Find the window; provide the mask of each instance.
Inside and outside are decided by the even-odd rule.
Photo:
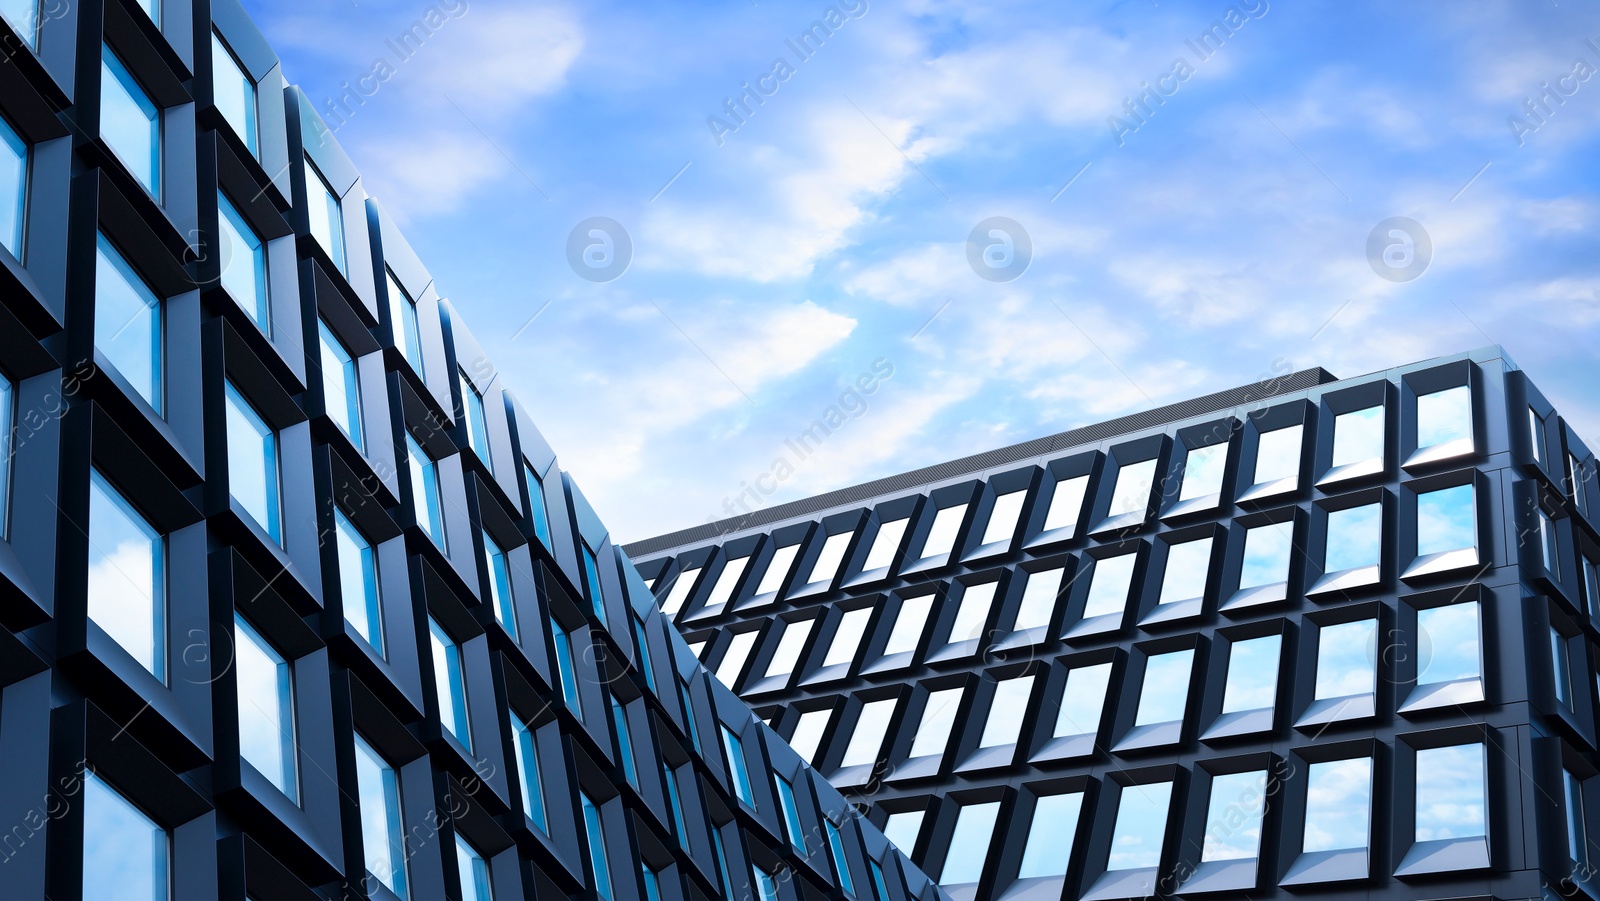
[[[1303,851],[1310,852],[1368,848],[1373,764],[1369,757],[1314,763],[1309,766],[1303,842]]]
[[[763,870],[758,866],[752,864],[752,875],[757,892],[757,897],[752,901],[779,901],[777,884],[772,875]]]
[[[997,681],[985,726],[979,742],[979,748],[998,747],[1015,744],[1026,715],[1034,680],[1031,674]]]
[[[483,398],[464,369],[458,369],[458,378],[463,407],[462,414],[468,428],[468,436],[469,446],[486,465],[492,465]]]
[[[252,155],[258,154],[258,130],[256,104],[256,88],[241,64],[217,33],[212,31],[212,61],[214,102],[219,112],[245,144]]]
[[[623,769],[625,778],[631,785],[638,786],[638,782],[630,729],[625,705],[613,695],[610,700],[612,718],[617,740],[618,756]]]
[[[804,619],[785,623],[781,637],[767,667],[764,677],[769,678],[788,675],[793,672],[798,663],[806,642],[815,623],[815,619]]]
[[[888,888],[882,868],[877,861],[869,858],[868,863],[873,882],[876,901],[892,901],[892,897]],[[770,901],[777,901],[775,894]]]
[[[1299,422],[1286,427],[1260,433],[1252,487],[1272,486],[1274,490],[1291,490],[1297,486],[1300,468],[1303,427]],[[1274,483],[1285,482],[1279,486]]]
[[[736,795],[740,800],[754,808],[756,803],[748,772],[747,764],[740,739],[727,726],[721,727],[724,756],[729,769]]]
[[[1530,442],[1534,460],[1543,464],[1547,445],[1546,422],[1535,410],[1530,407],[1528,411],[1530,430]]]
[[[953,548],[961,524],[967,508],[966,503],[938,509],[923,544],[921,557],[925,559],[949,554]]]
[[[1014,631],[1048,627],[1053,619],[1065,568],[1057,567],[1034,572],[1018,571],[1025,574],[1026,583],[1013,626]]]
[[[548,548],[551,542],[547,511],[545,502],[543,482],[535,471],[531,464],[524,460],[524,468],[529,496],[529,506],[535,534],[539,541]]]
[[[230,381],[225,387],[225,406],[228,464],[228,482],[231,495],[274,541],[281,543],[278,459],[276,435]]]
[[[963,586],[959,605],[947,640],[948,644],[977,640],[983,635],[999,582],[991,581]]]
[[[1083,796],[1081,792],[1037,796],[1018,874],[1019,879],[1066,875],[1080,816]]]
[[[1381,463],[1384,455],[1385,422],[1384,407],[1380,405],[1335,415],[1334,423],[1334,439],[1332,467],[1337,468],[1375,459]]]
[[[1107,870],[1112,871],[1151,868],[1159,866],[1164,843],[1165,831],[1172,790],[1171,781],[1123,787],[1120,794]]]
[[[1153,655],[1148,658],[1140,700],[1135,719],[1135,727],[1182,721],[1186,713],[1194,650],[1185,650]]]
[[[158,679],[166,681],[165,568],[164,542],[161,536],[97,470],[92,470],[89,514],[88,617]]]
[[[1470,386],[1463,385],[1417,396],[1417,450],[1436,449],[1440,457],[1469,453],[1473,450],[1473,436]]]
[[[225,195],[219,194],[219,245],[220,285],[264,334],[270,334],[270,321],[265,244]]]
[[[670,617],[675,615],[682,608],[700,573],[700,568],[683,569],[671,584],[669,591],[661,607],[663,613]]]
[[[957,687],[930,691],[908,755],[912,759],[944,754],[964,692],[964,687]]]
[[[805,711],[801,713],[789,741],[791,748],[809,763],[814,763],[816,753],[825,734],[832,712],[828,709]]]
[[[750,555],[727,560],[707,598],[703,611],[708,614],[717,612],[723,609],[731,598],[736,586],[746,570],[751,559]]]
[[[883,652],[885,656],[915,651],[920,640],[935,598],[932,594],[906,598],[901,601],[891,632]]]
[[[440,720],[448,732],[470,751],[472,746],[460,649],[439,624],[430,617],[428,621],[431,653],[437,700],[440,712]]]
[[[724,898],[733,898],[730,874],[728,870],[722,835],[720,826],[713,824],[711,830],[716,861]]]
[[[1553,575],[1558,574],[1560,566],[1556,530],[1554,523],[1549,516],[1541,510],[1536,512],[1537,520],[1537,528],[1541,554],[1541,561],[1546,571]]]
[[[514,640],[517,636],[517,620],[511,588],[508,560],[506,555],[485,530],[482,534],[490,598],[495,618]]]
[[[922,810],[913,810],[889,813],[882,832],[889,841],[908,856],[912,853],[921,830],[926,811]]]
[[[1574,707],[1573,696],[1573,685],[1569,644],[1569,639],[1553,626],[1550,630],[1554,689],[1557,701],[1568,708]]]
[[[160,24],[160,0],[134,0],[135,4],[145,11],[151,20],[159,26]]]
[[[1419,842],[1487,835],[1485,749],[1481,742],[1463,745],[1417,750],[1416,755],[1416,799],[1415,840]]]
[[[1375,503],[1328,512],[1324,572],[1333,573],[1379,565],[1381,559],[1382,537],[1382,505]]]
[[[9,496],[11,469],[11,463],[15,453],[13,446],[14,433],[13,428],[14,406],[13,385],[4,375],[0,375],[0,538],[7,537],[9,525]]]
[[[36,48],[39,23],[38,6],[39,0],[0,0],[0,15],[10,24],[17,35],[30,49]]]
[[[442,550],[446,548],[437,465],[408,432],[406,439],[410,472],[413,510],[417,523]]]
[[[575,714],[581,717],[581,702],[568,633],[552,619],[551,624],[555,658],[563,697],[566,704]]]
[[[98,238],[95,301],[95,345],[147,403],[159,414],[162,409],[162,321],[160,300],[102,233]]]
[[[828,535],[808,578],[806,584],[831,583],[843,560],[845,552],[854,533],[849,531]]]
[[[896,699],[888,698],[868,701],[863,704],[854,730],[840,762],[841,768],[876,764],[896,706]]]
[[[861,607],[845,611],[841,617],[828,651],[822,663],[824,667],[851,663],[864,636],[873,611],[872,607]]]
[[[1583,796],[1582,781],[1569,770],[1563,769],[1563,786],[1565,798],[1569,847],[1569,855],[1574,862],[1586,866],[1588,862],[1588,853],[1586,809]]]
[[[792,785],[781,776],[774,774],[774,780],[783,820],[788,839],[793,847],[804,855],[808,853],[805,834],[799,814],[799,810]]]
[[[405,849],[397,773],[360,735],[355,737],[357,782],[363,850],[367,875],[381,883],[402,899],[406,897]]]
[[[1266,788],[1268,774],[1264,771],[1217,775],[1211,781],[1211,790],[1201,857],[1202,862],[1255,859],[1259,856],[1263,815],[1267,801]]]
[[[1151,492],[1155,479],[1156,460],[1152,459],[1123,465],[1118,468],[1108,515],[1114,517],[1147,511]]]
[[[338,271],[347,274],[348,270],[343,222],[339,197],[310,159],[306,157],[304,171],[307,195],[309,228],[311,234],[327,253]]]
[[[739,679],[760,634],[759,628],[733,634],[715,673],[716,677],[726,686],[735,690]]]
[[[513,713],[510,717],[514,735],[514,752],[521,792],[522,808],[532,823],[542,832],[548,832],[548,827],[542,790],[541,771],[532,728]]]
[[[1089,479],[1088,474],[1074,477],[1058,480],[1053,491],[1050,505],[1043,527],[1044,533],[1059,529],[1075,528],[1081,511]]]
[[[1317,701],[1354,697],[1374,693],[1376,684],[1376,620],[1370,619],[1320,627],[1314,696]]]
[[[457,833],[455,840],[457,861],[462,901],[492,901],[488,867],[482,856]]]
[[[1015,533],[1017,524],[1028,492],[1024,489],[998,495],[995,499],[981,543],[987,545],[1002,542],[1009,543]]]
[[[959,809],[939,881],[944,886],[978,883],[981,879],[1001,802],[992,801],[962,805]]]
[[[910,521],[907,517],[897,520],[880,524],[867,557],[862,567],[864,573],[888,567],[892,562]]]
[[[84,775],[83,898],[138,898],[165,899],[169,897],[171,844],[168,832],[91,770]]]
[[[644,677],[647,687],[653,695],[657,692],[653,665],[651,658],[649,642],[642,622],[636,618],[631,621],[639,660],[638,667]]]
[[[1212,552],[1213,538],[1209,537],[1170,545],[1168,552],[1162,587],[1158,603],[1162,605],[1204,597]]]
[[[298,803],[295,727],[291,666],[260,634],[241,618],[235,616],[235,660],[241,756],[290,799]]]
[[[364,450],[358,369],[355,361],[323,321],[319,321],[320,361],[322,373],[325,413],[349,438],[358,451]]]
[[[1053,736],[1058,738],[1098,732],[1109,687],[1112,663],[1105,663],[1078,667],[1070,670],[1064,684]]]
[[[386,271],[390,307],[391,327],[394,332],[394,340],[397,347],[419,377],[425,377],[419,319],[415,301],[401,288],[392,271]]]
[[[587,595],[591,605],[591,609],[599,623],[604,626],[608,623],[600,579],[599,564],[595,552],[585,540],[581,542],[582,558],[585,570]]]
[[[761,595],[777,592],[782,586],[783,580],[787,575],[801,546],[797,543],[777,548],[756,590],[756,594]]]
[[[1257,638],[1235,641],[1230,644],[1222,714],[1275,708],[1282,641],[1281,636],[1275,634]]]
[[[101,136],[107,145],[146,191],[153,197],[160,199],[161,141],[161,124],[160,111],[124,65],[107,45],[102,45],[102,61]]]
[[[1179,496],[1179,501],[1187,501],[1221,494],[1226,465],[1228,444],[1223,442],[1187,450]]]
[[[0,116],[0,244],[15,257],[22,258],[22,253],[27,198],[28,146],[4,118]]]
[[[666,792],[673,815],[674,833],[680,842],[687,842],[687,829],[679,796],[676,777],[670,765],[662,762],[663,782],[666,788]]]
[[[1418,494],[1417,555],[1421,557],[1461,550],[1475,551],[1477,546],[1476,511],[1473,487],[1470,483]]]
[[[1239,589],[1243,590],[1286,582],[1288,578],[1294,526],[1292,521],[1267,524],[1247,529],[1245,536],[1244,554],[1241,570]]]
[[[679,696],[684,712],[684,718],[687,725],[691,743],[698,752],[701,748],[696,721],[696,712],[685,681],[678,681]]]
[[[1482,674],[1480,646],[1479,611],[1477,603],[1472,601],[1419,610],[1417,615],[1419,638],[1418,685],[1427,685],[1479,679]]]
[[[641,862],[640,866],[642,883],[644,888],[644,901],[661,901],[659,885],[659,878],[647,863]]]
[[[831,855],[835,869],[838,874],[840,888],[848,895],[854,896],[853,882],[850,874],[848,862],[840,833],[833,822],[825,818],[824,821]]]
[[[1082,618],[1086,620],[1094,618],[1123,612],[1130,592],[1137,553],[1126,553],[1120,555],[1095,559],[1090,576],[1090,586]]]
[[[587,794],[580,793],[580,801],[586,834],[591,873],[596,894],[603,899],[611,899],[611,888],[607,857],[599,808],[593,803]]]

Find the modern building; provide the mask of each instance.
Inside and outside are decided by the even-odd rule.
[[[0,0],[0,522],[0,896],[11,898],[278,899],[693,899],[931,901],[941,893],[845,799],[699,665],[392,220],[365,194],[357,170],[235,0]]]
[[[1519,368],[1497,346],[1345,380],[1308,370],[626,546],[697,654],[956,899],[1111,899],[1181,897],[1424,899],[1600,898],[1600,784],[1596,746],[1600,517],[1594,457]]]

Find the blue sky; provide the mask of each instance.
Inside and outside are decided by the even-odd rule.
[[[1600,70],[1600,12],[1584,2],[1308,2],[862,2],[831,6],[820,0],[660,4],[457,1],[434,4],[434,31],[403,61],[391,42],[431,9],[415,0],[244,0],[296,81],[320,106],[386,61],[393,71],[335,133],[504,373],[618,538],[629,541],[726,515],[731,500],[759,481],[765,506],[1315,364],[1343,376],[1500,342],[1584,434],[1600,440],[1600,408],[1592,393],[1600,322],[1600,256],[1595,253]],[[567,259],[568,233],[596,215],[622,223],[635,249],[626,273],[609,282],[580,279]],[[1020,222],[1033,246],[1027,271],[1010,282],[980,278],[968,257],[968,233],[991,216]],[[1409,282],[1383,278],[1368,257],[1368,234],[1393,216],[1421,223],[1433,250],[1425,272]],[[873,386],[820,447],[803,458],[788,445],[859,383]],[[741,125],[723,106],[748,85],[773,90]],[[806,59],[789,46],[818,19],[837,26]],[[1220,20],[1222,28],[1200,54],[1197,38]]]

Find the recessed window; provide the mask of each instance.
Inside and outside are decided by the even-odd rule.
[[[641,620],[637,618],[632,618],[632,629],[639,659],[638,668],[643,674],[648,690],[653,694],[657,693],[654,669],[651,658],[650,645]]]
[[[0,16],[6,20],[20,39],[31,49],[37,48],[37,33],[39,25],[39,0],[0,0]]]
[[[824,667],[853,663],[857,651],[864,636],[873,611],[869,606],[845,611],[841,617],[831,643],[822,663]]]
[[[559,679],[564,700],[569,709],[576,715],[582,717],[581,702],[570,641],[568,634],[559,624],[551,619],[552,638]]]
[[[267,534],[281,545],[278,447],[277,436],[232,383],[227,381],[225,388],[225,410],[228,462],[228,482],[231,495]]]
[[[1553,683],[1557,701],[1569,708],[1573,708],[1573,685],[1571,659],[1569,647],[1569,639],[1553,626],[1550,630],[1551,657],[1553,670]]]
[[[1089,475],[1082,475],[1058,480],[1052,493],[1051,502],[1043,527],[1044,533],[1059,529],[1075,528],[1081,511],[1089,480]]]
[[[892,901],[892,896],[888,887],[883,870],[877,861],[869,858],[867,862],[873,881],[875,896],[875,901]],[[776,896],[771,901],[777,901]]]
[[[897,704],[896,698],[871,700],[863,704],[855,727],[840,763],[841,767],[871,765],[876,763]]]
[[[1417,553],[1419,557],[1462,550],[1475,552],[1477,545],[1476,510],[1473,487],[1470,483],[1418,494],[1417,499]]]
[[[798,804],[791,783],[780,775],[775,774],[773,778],[787,836],[792,846],[804,855],[808,852],[805,832],[800,817]]]
[[[436,463],[408,432],[406,438],[411,484],[413,511],[417,523],[443,551],[446,547],[440,490]]]
[[[752,875],[756,889],[756,898],[752,901],[779,901],[777,883],[772,875],[759,867],[752,864]]]
[[[1156,460],[1152,459],[1128,464],[1118,467],[1108,516],[1117,516],[1145,512],[1148,507],[1151,492],[1155,479]]]
[[[1132,582],[1137,553],[1127,553],[1114,556],[1095,559],[1090,577],[1090,587],[1082,618],[1086,620],[1105,615],[1120,614],[1125,610]]]
[[[647,863],[641,862],[640,866],[641,878],[644,889],[644,901],[661,901],[658,875],[651,869]]]
[[[151,197],[160,198],[161,142],[161,122],[160,111],[122,62],[107,45],[102,45],[101,138]]]
[[[150,19],[159,26],[161,21],[160,13],[161,9],[161,5],[160,0],[134,0],[135,4],[146,12]]]
[[[936,596],[930,594],[904,598],[901,602],[889,637],[882,653],[886,656],[916,651]]]
[[[1316,852],[1367,848],[1369,843],[1370,805],[1372,786],[1372,758],[1355,758],[1343,760],[1313,763],[1309,766],[1306,808],[1302,848],[1306,852]]]
[[[733,634],[715,673],[718,680],[731,689],[735,689],[752,650],[760,633],[757,628]]]
[[[979,748],[998,747],[1015,744],[1026,715],[1034,680],[1032,674],[999,680],[996,684],[984,730],[980,738]]]
[[[1567,454],[1567,468],[1568,490],[1574,505],[1580,511],[1585,510],[1584,469],[1580,462],[1575,456]]]
[[[430,617],[428,622],[432,665],[441,723],[469,752],[472,746],[467,704],[465,682],[460,649],[439,624]]]
[[[1122,787],[1120,794],[1107,870],[1112,871],[1152,868],[1159,866],[1172,790],[1171,781]]]
[[[485,530],[482,536],[491,605],[496,619],[514,640],[518,636],[517,621],[513,600],[507,555]]]
[[[614,694],[610,699],[610,706],[617,743],[617,753],[627,782],[637,788],[638,784],[631,734],[625,705]]]
[[[892,812],[888,815],[882,831],[886,838],[895,846],[908,856],[912,853],[924,822],[926,811],[922,810]]]
[[[97,470],[91,470],[87,585],[88,617],[158,679],[166,681],[166,645],[165,548],[163,538]]]
[[[1417,450],[1435,449],[1439,457],[1473,452],[1471,389],[1466,384],[1443,390],[1419,395],[1417,399]]]
[[[998,495],[995,500],[980,544],[986,545],[1002,542],[1009,542],[1015,534],[1016,528],[1027,493],[1025,489]]]
[[[1000,807],[1000,801],[967,804],[960,807],[939,881],[944,886],[978,883],[982,876]]]
[[[1020,569],[1018,574],[1025,574],[1026,583],[1013,626],[1014,631],[1046,627],[1051,623],[1059,596],[1062,590],[1061,585],[1065,568],[1057,567],[1051,569],[1029,572]]]
[[[14,392],[13,384],[4,375],[0,375],[0,538],[6,537],[9,532],[9,500],[12,462],[15,456],[13,422],[15,413]]]
[[[396,346],[419,377],[425,377],[425,372],[418,313],[415,300],[402,289],[392,271],[386,271],[390,316]]]
[[[1169,547],[1161,592],[1158,603],[1162,605],[1204,597],[1212,552],[1213,538],[1208,537],[1174,544]]]
[[[1258,526],[1246,530],[1245,541],[1239,588],[1243,590],[1286,582],[1288,578],[1294,526],[1292,520]]]
[[[463,413],[468,429],[469,446],[487,466],[492,464],[483,397],[464,370],[458,370],[459,387],[463,401]]]
[[[606,625],[607,618],[600,578],[599,564],[596,553],[585,539],[580,544],[586,580],[587,593],[593,614],[602,626]]]
[[[691,743],[697,752],[701,749],[696,722],[696,715],[693,703],[689,693],[687,683],[679,679],[678,684],[679,699],[684,712],[684,718],[687,725]]]
[[[862,567],[862,572],[869,572],[887,567],[892,564],[894,556],[910,522],[908,517],[880,524],[867,557]]]
[[[831,855],[835,870],[838,874],[839,886],[847,895],[854,896],[853,881],[851,877],[847,858],[839,830],[832,821],[825,818],[824,822]],[[712,830],[715,835],[717,830]]]
[[[1582,781],[1569,770],[1564,768],[1562,772],[1570,858],[1576,863],[1587,867],[1588,857],[1586,807],[1583,796]]]
[[[948,638],[948,644],[977,640],[981,637],[987,623],[998,585],[996,581],[963,586],[960,602]]]
[[[1543,567],[1549,573],[1558,575],[1560,567],[1557,532],[1553,520],[1541,510],[1536,513],[1536,525]]]
[[[1057,738],[1098,733],[1108,692],[1113,663],[1106,663],[1077,667],[1069,671],[1064,683],[1053,735]]]
[[[249,224],[226,197],[219,193],[219,261],[221,268],[220,285],[265,335],[270,333],[270,319],[265,245]]]
[[[712,823],[711,829],[714,854],[716,860],[723,898],[733,898],[733,891],[724,848],[721,827]]]
[[[327,415],[349,438],[358,451],[363,450],[363,436],[358,369],[356,362],[326,324],[319,320],[320,357],[324,394],[324,404]]]
[[[148,404],[159,414],[163,411],[162,309],[160,299],[105,236],[98,236],[95,290],[95,346]]]
[[[222,40],[219,34],[212,31],[212,64],[214,104],[237,136],[241,138],[252,155],[258,155],[258,135],[256,87],[240,62]]]
[[[1382,545],[1382,505],[1375,503],[1328,512],[1324,573],[1334,573],[1380,564]]]
[[[908,756],[912,759],[944,754],[964,692],[964,687],[958,686],[952,688],[930,691]]]
[[[676,777],[670,765],[663,761],[662,766],[663,782],[673,817],[674,833],[680,842],[687,842],[688,833],[678,790]]]
[[[1376,620],[1370,619],[1321,627],[1319,632],[1318,657],[1316,664],[1315,700],[1327,700],[1345,698],[1374,693],[1376,684]]]
[[[1181,721],[1186,712],[1194,652],[1191,648],[1178,651],[1153,655],[1148,658],[1140,700],[1135,719],[1135,727]]]
[[[710,614],[722,610],[731,598],[735,589],[748,566],[751,557],[748,555],[727,560],[709,594],[703,612]]]
[[[600,811],[587,794],[580,792],[580,802],[588,848],[591,875],[597,896],[608,901],[611,897],[611,887],[606,850]]]
[[[1369,461],[1375,458],[1381,462],[1384,455],[1385,422],[1384,407],[1379,405],[1336,415],[1334,421],[1334,441],[1332,466],[1336,468]]]
[[[1534,460],[1543,464],[1547,445],[1546,421],[1531,406],[1528,411],[1530,431],[1530,442]]]
[[[1039,796],[1036,800],[1018,873],[1018,879],[1066,876],[1074,843],[1083,800],[1082,791]]]
[[[925,559],[945,555],[951,552],[967,508],[966,503],[938,509],[924,542],[921,557]]]
[[[0,116],[0,244],[15,257],[22,258],[26,205],[29,147],[4,118]]]
[[[1274,708],[1276,698],[1282,640],[1278,634],[1258,638],[1234,641],[1230,645],[1222,714]]]
[[[542,832],[548,832],[539,760],[533,732],[530,726],[512,713],[510,719],[514,735],[513,740],[515,758],[519,779],[522,808],[532,823]]]
[[[458,872],[462,901],[492,901],[488,866],[480,854],[457,833],[455,841]]]
[[[241,618],[235,616],[235,664],[241,756],[293,801],[298,801],[292,667],[260,634]]]
[[[782,586],[783,581],[788,574],[801,545],[797,543],[776,548],[772,558],[768,564],[756,592],[759,595],[776,593]]]
[[[527,482],[530,512],[536,537],[547,548],[551,547],[551,542],[547,511],[545,502],[543,481],[534,470],[531,464],[524,459],[524,472]]]
[[[407,856],[404,840],[397,771],[358,735],[355,739],[357,788],[365,870],[369,877],[378,881],[402,899],[407,897],[405,861]]]
[[[831,583],[838,571],[854,532],[848,531],[828,535],[805,584]]]
[[[814,617],[785,623],[779,642],[770,659],[764,677],[769,678],[788,675],[793,672],[798,663],[806,642],[815,624]]]
[[[312,236],[327,253],[339,272],[347,275],[348,267],[343,220],[339,197],[310,159],[306,157],[304,172],[307,194],[309,229]]]
[[[1227,441],[1188,450],[1185,461],[1179,497],[1179,501],[1186,501],[1220,494],[1226,466],[1228,446]]]
[[[171,881],[170,866],[171,844],[169,833],[119,792],[104,781],[91,770],[83,776],[83,888],[81,898],[139,898],[164,899],[169,898]]]
[[[1415,840],[1419,842],[1483,836],[1487,834],[1485,763],[1485,748],[1481,742],[1463,745],[1417,750],[1416,755],[1416,799]]]
[[[757,806],[750,780],[747,764],[739,737],[724,725],[721,729],[725,761],[729,769],[736,795],[742,801],[752,807]]]
[[[1274,490],[1292,490],[1297,486],[1300,469],[1303,425],[1297,422],[1289,426],[1260,433],[1258,441],[1257,454],[1252,483],[1253,488],[1273,486]]]
[[[832,714],[830,709],[802,711],[788,743],[793,750],[809,763],[814,763],[816,753],[825,734]]]
[[[1418,684],[1427,685],[1478,679],[1482,676],[1480,641],[1479,608],[1476,602],[1470,601],[1421,610],[1417,613],[1419,641]]]
[[[1212,779],[1206,826],[1201,855],[1202,862],[1254,859],[1259,856],[1262,820],[1267,801],[1266,790],[1267,775],[1265,771],[1218,775]]]
[[[663,613],[670,617],[676,615],[685,603],[700,573],[700,568],[683,569],[673,582],[661,607]]]

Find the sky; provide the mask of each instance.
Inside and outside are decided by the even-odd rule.
[[[1600,335],[1600,198],[1600,12],[1592,0],[1448,3],[1123,0],[1113,3],[765,0],[662,4],[473,0],[243,0],[364,176],[363,187],[390,212],[619,541],[631,541],[763,507],[1316,365],[1346,377],[1499,342],[1583,434],[1600,441],[1600,404],[1593,389]],[[833,426],[821,442],[796,443],[818,419]]]

